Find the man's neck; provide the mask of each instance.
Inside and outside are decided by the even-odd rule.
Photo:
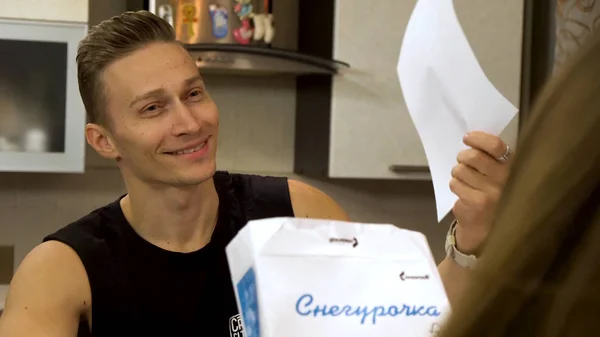
[[[121,200],[120,204],[126,218],[136,232],[147,241],[163,249],[179,252],[189,252],[197,250],[205,246],[210,240],[217,220],[219,205],[219,199],[212,178],[203,183],[195,186],[183,188],[175,187],[156,187],[141,183],[127,184],[129,194]]]

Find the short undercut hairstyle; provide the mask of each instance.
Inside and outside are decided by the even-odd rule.
[[[173,27],[166,21],[148,11],[136,11],[134,12],[125,12],[102,22],[90,30],[85,38],[79,43],[76,61],[77,61],[78,83],[81,97],[86,110],[88,122],[103,125],[107,124],[105,109],[107,105],[105,92],[102,81],[103,71],[113,62],[153,42],[177,42]]]

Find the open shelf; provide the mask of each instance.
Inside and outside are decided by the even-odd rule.
[[[335,75],[344,69],[349,68],[349,64],[340,61],[327,59],[293,51],[256,45],[223,44],[213,43],[204,43],[185,46],[195,60],[199,68],[208,73],[228,73],[252,75],[297,75],[324,74]]]

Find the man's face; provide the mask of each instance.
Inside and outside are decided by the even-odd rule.
[[[146,182],[178,186],[198,184],[212,177],[216,169],[216,153],[219,117],[217,108],[207,92],[196,65],[187,52],[176,43],[153,43],[111,64],[105,71],[102,78],[106,93],[107,108],[106,112],[110,127],[108,138],[112,141],[114,158],[119,158],[119,165],[126,177],[131,176]]]

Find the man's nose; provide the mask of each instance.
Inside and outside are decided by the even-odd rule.
[[[177,136],[185,134],[191,134],[198,133],[201,128],[201,123],[198,122],[187,105],[180,101],[177,101],[172,112],[173,116],[172,123],[172,131],[173,135]]]

